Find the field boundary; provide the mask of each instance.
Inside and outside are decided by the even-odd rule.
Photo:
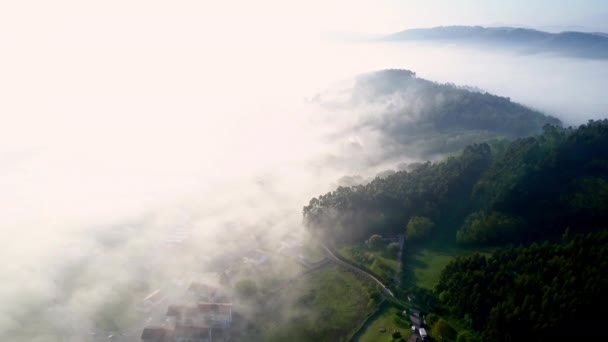
[[[369,314],[363,322],[348,336],[347,341],[352,342],[357,341],[360,337],[361,334],[369,324],[371,322],[377,318],[386,307],[390,306],[393,302],[390,302],[385,299],[383,299],[378,306],[376,310]]]
[[[334,248],[328,248],[329,251],[339,260],[351,266],[367,273],[375,278],[381,285],[387,289],[391,289],[390,285],[384,285],[383,279],[386,283],[386,280],[382,277],[364,265],[359,264],[353,261],[348,259],[339,253],[339,251]]]

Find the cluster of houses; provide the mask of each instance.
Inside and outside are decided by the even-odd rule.
[[[191,283],[188,289],[185,301],[188,304],[174,304],[168,305],[164,318],[160,324],[145,326],[140,339],[145,342],[218,342],[230,340],[230,326],[232,322],[232,305],[228,297],[215,288],[201,283]],[[153,292],[149,297],[158,297],[157,293]]]
[[[190,284],[185,294],[178,299],[166,296],[161,289],[151,292],[138,307],[138,311],[150,317],[149,321],[158,323],[144,327],[141,337],[141,341],[146,342],[219,342],[231,340],[231,326],[233,318],[233,308],[231,300],[223,291],[203,283],[194,282]],[[267,270],[271,263],[269,252],[261,249],[250,249],[239,256],[240,262],[229,268],[219,274],[219,285],[225,287],[232,287],[234,280],[245,274],[258,274]],[[281,239],[277,253],[305,263],[303,238],[295,234],[289,234]],[[187,241],[192,231],[186,228],[179,228],[171,231],[165,242],[171,246],[177,246]]]

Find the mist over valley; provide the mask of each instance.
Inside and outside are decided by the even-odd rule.
[[[576,251],[588,245],[588,258],[605,259],[606,160],[605,156],[608,74],[604,35],[597,33],[558,35],[528,31],[455,27],[404,31],[382,41],[339,41],[307,29],[305,23],[322,11],[264,2],[259,9],[244,5],[245,13],[283,13],[257,21],[242,13],[229,27],[220,20],[233,15],[232,8],[189,3],[171,6],[137,4],[88,7],[71,3],[32,11],[15,5],[1,15],[0,116],[0,227],[4,235],[0,271],[0,340],[44,342],[75,341],[172,341],[187,335],[195,341],[330,341],[421,338],[425,323],[432,337],[441,320],[462,334],[493,341],[502,321],[510,330],[517,319],[530,321],[529,332],[545,339],[556,326],[537,327],[541,307],[557,313],[556,302],[530,294],[525,305],[538,316],[508,316],[510,302],[524,302],[524,292],[554,276],[570,288],[587,288],[568,297],[568,309],[589,309],[588,299],[603,292],[605,261],[585,268],[585,274],[600,274],[575,281],[585,259]],[[458,270],[469,270],[482,285],[513,272],[522,274],[509,290],[518,296],[502,297],[499,289],[487,286],[487,293],[475,292],[475,306],[466,307],[460,287],[475,291]],[[540,254],[571,260],[560,272],[544,268],[535,279],[530,267]],[[481,276],[477,268],[508,262],[510,269],[489,269]],[[499,49],[479,48],[502,36]],[[512,33],[535,49],[520,49]],[[546,319],[581,321],[568,315]],[[557,287],[549,288],[554,299],[561,295]],[[501,251],[509,243],[521,249]],[[526,256],[512,262],[514,252]]]

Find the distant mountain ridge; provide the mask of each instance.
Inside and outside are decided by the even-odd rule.
[[[527,28],[505,27],[459,26],[442,26],[440,27],[409,29],[382,37],[383,41],[420,41],[443,42],[453,42],[465,45],[481,45],[509,49],[515,52],[524,53],[555,53],[572,57],[599,59],[608,59],[608,33],[596,32],[582,32],[568,31],[557,33],[551,33]]]

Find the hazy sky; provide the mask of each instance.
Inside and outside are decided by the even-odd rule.
[[[464,0],[451,1],[447,0],[433,0],[421,1],[391,0],[374,2],[360,1],[355,2],[360,6],[360,16],[356,19],[359,23],[358,27],[362,28],[361,22],[365,22],[365,18],[369,18],[369,30],[376,32],[394,31],[404,28],[446,25],[520,25],[536,27],[549,26],[562,26],[578,25],[598,30],[608,30],[608,24],[605,19],[608,14],[608,2],[603,0],[488,0],[484,1]],[[356,22],[347,24],[355,28]]]
[[[388,63],[386,54],[375,49],[344,56],[318,47],[319,31],[346,30],[365,32],[389,32],[409,27],[457,24],[514,23],[526,25],[580,25],[600,28],[608,6],[606,1],[370,1],[348,0],[291,2],[275,0],[247,1],[183,1],[125,0],[89,1],[76,0],[50,1],[2,1],[0,10],[0,151],[2,198],[15,209],[8,212],[19,218],[35,219],[35,215],[27,215],[33,206],[38,214],[54,215],[57,205],[69,212],[74,202],[57,200],[56,196],[77,192],[76,203],[84,198],[115,204],[114,198],[126,198],[125,193],[152,199],[159,193],[166,194],[175,181],[188,190],[202,173],[226,177],[226,170],[207,166],[234,162],[235,157],[208,144],[221,142],[233,151],[241,151],[254,143],[262,150],[286,148],[275,144],[287,122],[284,108],[295,108],[287,97],[300,98],[310,95],[311,87],[359,72],[389,67],[415,68],[442,81],[459,81],[432,74],[442,63],[425,65]],[[241,154],[241,164],[251,166],[251,154]],[[271,131],[275,138],[255,132],[260,127]],[[231,137],[235,128],[241,134],[237,140]],[[94,195],[85,190],[96,187]]]
[[[96,20],[103,19],[104,29],[111,32],[114,27],[120,27],[121,21],[128,18],[134,29],[147,27],[148,22],[164,25],[173,26],[189,25],[189,19],[195,19],[215,38],[230,37],[234,38],[247,36],[251,34],[276,36],[288,33],[293,36],[299,33],[322,31],[348,31],[372,33],[386,33],[406,28],[445,25],[519,25],[536,27],[551,26],[580,26],[593,30],[608,30],[608,0],[487,0],[483,1],[467,0],[426,0],[422,1],[394,0],[369,1],[365,0],[330,0],[292,1],[270,0],[251,1],[235,0],[220,1],[198,0],[160,1],[156,0],[98,1],[86,1],[64,0],[56,1],[25,0],[21,1],[6,1],[0,4],[0,42],[10,41],[20,37],[5,30],[21,23],[38,23],[39,27],[30,24],[26,31],[33,32],[40,27],[51,28],[56,25],[68,27],[75,19],[79,25],[96,24]]]
[[[608,2],[601,0],[513,0],[509,1],[495,0],[478,1],[470,0],[437,0],[415,1],[399,0],[377,1],[329,1],[333,6],[322,2],[317,11],[324,13],[324,27],[328,29],[372,33],[381,33],[397,31],[407,28],[447,25],[512,25],[542,28],[546,26],[579,26],[591,30],[608,30],[608,24],[605,19],[608,15]]]
[[[580,25],[600,28],[608,6],[606,1],[370,1],[348,0],[291,2],[276,0],[246,1],[178,1],[132,0],[83,1],[79,0],[47,1],[23,0],[0,3],[0,159],[0,197],[10,208],[8,216],[36,220],[55,216],[58,206],[73,216],[72,205],[86,198],[91,209],[107,205],[111,207],[135,193],[138,201],[190,190],[201,174],[225,177],[227,171],[214,165],[231,165],[231,169],[243,171],[234,165],[252,165],[250,153],[239,153],[251,145],[267,152],[270,148],[285,157],[293,155],[285,146],[276,143],[279,139],[293,137],[284,126],[295,122],[284,113],[295,108],[293,101],[310,95],[314,87],[354,73],[389,67],[411,68],[440,81],[460,81],[462,77],[437,74],[444,62],[421,64],[406,60],[398,54],[390,60],[385,52],[370,48],[351,54],[319,47],[319,32],[326,31],[390,32],[409,27],[457,24],[512,23],[527,25]],[[522,89],[522,82],[500,82],[497,86],[487,84],[488,77],[478,77],[486,83],[478,83],[475,78],[466,78],[463,82],[499,90],[509,83],[516,89]],[[239,158],[213,147],[220,144],[238,153]],[[477,64],[484,76],[492,58]],[[571,80],[544,82],[543,86],[566,84]],[[591,65],[580,79],[598,69]],[[121,203],[120,207],[129,212],[132,204]],[[466,75],[471,75],[470,68],[460,68]],[[562,89],[546,93],[560,94],[566,91]],[[594,97],[597,86],[586,95]],[[272,132],[262,136],[257,129]],[[180,192],[171,186],[180,183]],[[464,58],[462,66],[472,65]],[[29,215],[33,207],[38,215]],[[513,94],[517,100],[527,98]]]

